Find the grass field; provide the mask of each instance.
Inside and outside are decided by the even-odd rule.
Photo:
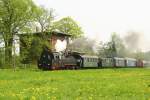
[[[121,68],[123,69],[102,69],[80,70],[51,71],[29,70],[19,70],[15,72],[12,71],[14,70],[0,70],[0,100],[6,99],[7,100],[17,99],[34,100],[48,100],[46,99],[53,100],[150,100],[150,69],[137,69],[135,68],[125,69]]]

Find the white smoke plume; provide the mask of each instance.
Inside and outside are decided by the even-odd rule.
[[[128,33],[124,38],[125,43],[128,49],[133,50],[134,51],[142,49],[141,48],[142,36],[143,35],[138,32],[131,31],[129,32]]]
[[[58,39],[56,42],[55,47],[55,48],[57,52],[64,51],[65,50],[67,45],[67,41],[65,40],[62,41]]]

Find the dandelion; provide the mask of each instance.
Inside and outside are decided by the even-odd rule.
[[[0,96],[4,96],[4,94],[0,93]]]
[[[12,96],[16,96],[13,92]]]
[[[36,100],[36,98],[37,97],[33,96],[32,95],[31,100]]]
[[[56,100],[56,97],[54,95],[51,100]]]
[[[39,90],[40,92],[40,88],[36,88],[37,93]]]
[[[94,99],[90,96],[89,99],[90,100]]]

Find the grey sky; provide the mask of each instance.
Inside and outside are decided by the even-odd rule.
[[[41,5],[47,8],[54,8],[58,19],[66,16],[70,16],[76,20],[83,29],[83,30],[86,34],[87,37],[98,39],[96,40],[107,41],[109,38],[111,33],[114,32],[118,33],[121,37],[124,37],[128,31],[135,31],[139,32],[142,39],[140,43],[141,50],[150,50],[150,39],[149,41],[150,33],[150,5],[149,7],[150,1],[148,0],[33,0],[37,3],[35,4]]]

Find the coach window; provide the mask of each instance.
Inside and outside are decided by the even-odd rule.
[[[88,59],[88,62],[90,62],[90,58],[86,58]]]
[[[113,59],[111,59],[111,62],[113,62]]]
[[[87,63],[88,62],[88,58],[86,58]]]
[[[89,58],[89,62],[91,62],[91,58]]]
[[[87,62],[89,61],[88,58],[86,58]]]
[[[88,59],[84,58],[85,61]]]

